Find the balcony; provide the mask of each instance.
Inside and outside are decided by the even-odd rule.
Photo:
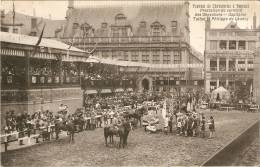
[[[210,71],[217,71],[217,67],[210,67]]]
[[[179,40],[182,40],[183,42],[183,37],[177,36],[148,36],[146,37],[94,37],[80,38],[78,37],[73,39],[71,38],[65,38],[59,39],[62,41],[66,43],[70,43],[73,41],[75,45],[80,45],[86,43],[84,44],[93,43],[156,43],[161,42],[159,43],[175,42],[179,42]]]

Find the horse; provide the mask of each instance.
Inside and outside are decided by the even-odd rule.
[[[131,129],[131,123],[128,121],[124,122],[117,128],[119,129],[115,129],[115,128],[110,126],[108,127],[104,127],[104,134],[105,142],[106,146],[108,146],[107,141],[108,136],[110,139],[110,143],[114,143],[113,136],[115,135],[120,137],[119,147],[120,149],[122,145],[123,149],[127,144],[127,141],[129,133]]]
[[[134,118],[136,121],[133,122],[135,126],[135,123],[137,120],[136,127],[138,122],[140,123],[140,128],[142,126],[142,122],[141,119],[146,109],[143,107],[142,108],[136,109],[134,113],[128,113],[127,115],[129,119]]]
[[[75,125],[74,121],[70,120],[68,121],[57,121],[55,124],[55,128],[56,140],[60,139],[59,138],[59,133],[62,131],[60,130],[67,131],[67,135],[68,133],[70,137],[69,141],[70,143],[73,142],[74,142],[74,136],[76,129],[75,130]]]

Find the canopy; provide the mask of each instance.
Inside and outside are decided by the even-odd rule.
[[[213,91],[212,90],[211,98],[215,99],[216,100],[219,93],[220,100],[224,100],[222,99],[226,100],[230,98],[230,92],[223,87],[222,86],[218,88]]]

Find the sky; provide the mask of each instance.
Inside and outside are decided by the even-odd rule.
[[[196,21],[192,18],[196,15],[194,14],[199,12],[202,7],[198,8],[194,5],[206,5],[210,4],[213,6],[214,4],[219,5],[248,5],[248,8],[244,8],[243,11],[246,15],[245,17],[248,18],[248,21],[237,21],[239,28],[251,28],[253,16],[256,12],[257,20],[257,25],[260,25],[260,1],[256,0],[252,0],[250,1],[193,1],[189,1],[190,5],[189,11],[190,13],[190,28],[191,32],[190,35],[191,45],[197,50],[203,54],[204,48],[204,40],[205,36],[204,25],[204,21]],[[66,12],[68,4],[68,1],[64,0],[54,1],[48,1],[42,0],[44,1],[14,1],[15,7],[15,11],[21,13],[29,15],[34,15],[34,12],[37,17],[42,17],[61,20],[61,19],[65,19]],[[131,5],[150,4],[152,3],[158,5],[162,3],[177,3],[172,1],[155,1],[157,0],[149,1],[89,1],[84,1],[75,1],[74,4],[75,7],[84,7],[109,6],[118,5],[127,7],[127,5]],[[13,5],[12,1],[8,0],[9,1],[1,1],[1,10],[3,9],[7,12],[13,9]],[[223,28],[231,21],[212,21],[211,26],[214,28]],[[125,16],[130,17],[131,13],[129,13]],[[180,3],[184,1],[180,1]]]

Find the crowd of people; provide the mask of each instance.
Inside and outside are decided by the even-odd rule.
[[[44,132],[52,132],[56,122],[75,121],[76,131],[93,130],[96,128],[108,126],[112,126],[116,128],[124,117],[124,113],[133,113],[137,110],[143,109],[143,125],[147,131],[154,132],[158,131],[157,124],[163,124],[163,131],[167,133],[173,133],[174,127],[177,127],[175,132],[177,135],[188,136],[199,136],[206,137],[205,133],[208,124],[209,136],[211,138],[215,129],[213,116],[207,121],[205,115],[196,111],[198,104],[201,100],[190,94],[186,94],[181,97],[170,98],[165,95],[145,94],[139,94],[135,93],[127,94],[122,93],[113,96],[101,97],[98,96],[86,99],[85,102],[84,108],[79,108],[74,112],[70,112],[68,105],[61,104],[55,112],[47,110],[38,111],[31,114],[25,113],[19,113],[17,114],[13,111],[7,112],[5,118],[6,125],[4,129],[5,133],[11,133],[16,131],[20,132],[25,131],[41,130]],[[155,114],[149,111],[149,107],[155,106]],[[132,123],[137,127],[138,120],[131,118]],[[165,116],[163,116],[163,110],[167,110]],[[146,121],[148,116],[150,116],[150,120]],[[19,133],[20,137],[24,135],[23,133]]]

